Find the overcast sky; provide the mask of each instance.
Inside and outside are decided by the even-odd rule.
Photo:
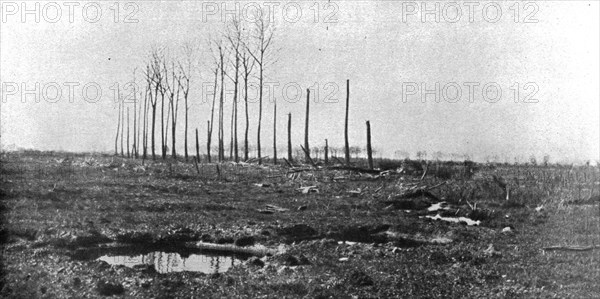
[[[113,86],[134,80],[133,69],[138,66],[136,78],[141,85],[141,73],[152,47],[165,46],[176,54],[184,43],[191,42],[198,46],[198,63],[192,79],[190,115],[191,130],[199,128],[202,143],[206,138],[206,121],[210,116],[210,105],[203,102],[202,84],[212,82],[211,69],[212,57],[207,46],[208,36],[218,37],[225,27],[225,8],[247,20],[245,8],[271,6],[276,26],[275,37],[276,63],[266,69],[267,81],[273,83],[278,111],[277,125],[280,150],[286,143],[287,113],[293,113],[293,143],[302,144],[306,88],[312,87],[310,138],[312,146],[323,145],[326,137],[332,146],[343,146],[345,80],[350,79],[350,144],[365,147],[365,120],[371,120],[373,145],[380,155],[392,157],[400,150],[413,155],[418,151],[468,154],[479,161],[495,155],[504,160],[526,160],[531,155],[550,155],[553,161],[574,162],[600,159],[599,3],[594,1],[504,2],[460,2],[455,6],[439,1],[438,22],[435,14],[422,16],[421,2],[399,1],[239,2],[237,13],[233,2],[175,2],[143,1],[120,4],[117,11],[114,2],[82,2],[70,7],[61,2],[56,7],[46,2],[26,2],[26,9],[35,10],[35,3],[39,3],[39,22],[34,13],[22,15],[22,2],[3,2],[0,29],[0,72],[3,96],[1,118],[2,148],[18,147],[48,150],[86,151],[113,151],[117,116]],[[265,155],[271,155],[273,103],[264,104],[263,145],[268,145]],[[82,95],[86,84],[97,84],[103,93],[96,103],[89,103]],[[251,143],[256,143],[257,103],[250,103]],[[62,87],[61,98],[54,104],[43,98],[45,90],[51,98],[55,91],[53,82]],[[23,86],[33,90],[37,81],[40,85],[38,97],[29,94],[22,103]],[[183,143],[183,125],[179,125],[178,142]],[[69,85],[73,85],[74,97],[69,101]],[[426,9],[435,10],[435,2],[428,2]],[[287,97],[283,95],[283,86],[288,86]],[[303,91],[296,97],[296,86]],[[227,125],[231,113],[225,112]],[[87,91],[94,98],[94,88]],[[434,92],[437,83],[438,103]],[[225,107],[232,105],[230,96]]]

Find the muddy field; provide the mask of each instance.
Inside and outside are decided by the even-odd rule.
[[[0,296],[4,298],[91,298],[109,296],[140,298],[509,298],[599,298],[600,292],[600,247],[600,220],[598,168],[586,167],[577,168],[464,165],[444,165],[428,172],[393,169],[380,175],[341,170],[309,170],[292,172],[285,166],[246,164],[201,164],[167,161],[153,162],[98,155],[22,152],[3,154],[1,158],[2,240],[2,278]],[[510,186],[509,200],[497,180]]]

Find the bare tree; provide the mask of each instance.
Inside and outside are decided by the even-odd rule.
[[[200,162],[200,158],[199,141],[198,130],[196,127],[195,132],[196,150],[196,162],[198,163]]]
[[[144,104],[143,125],[143,131],[142,135],[143,141],[143,160],[147,159],[148,134],[148,111],[149,107],[148,102],[148,96],[152,97],[151,90],[151,86],[150,82],[148,82],[145,90],[144,97]]]
[[[171,150],[172,158],[176,160],[176,129],[180,96],[181,84],[180,74],[176,73],[175,62],[172,62],[170,72],[171,70],[171,80],[170,84],[167,75],[169,71],[165,62],[164,66],[165,74],[165,88],[168,92],[169,110],[167,113],[171,112],[171,135],[172,146]],[[168,119],[167,117],[167,131],[168,129]],[[165,133],[165,139],[168,137]]]
[[[261,133],[262,113],[263,91],[264,74],[267,66],[267,59],[270,53],[270,47],[272,43],[274,34],[274,28],[273,24],[269,19],[269,15],[263,11],[260,15],[262,17],[257,18],[254,35],[255,49],[251,49],[249,45],[245,43],[246,48],[258,66],[259,74],[259,113],[258,120],[257,139],[258,159],[258,163],[262,164],[261,153]]]
[[[349,99],[350,95],[349,80],[347,80],[347,95],[346,100],[345,121],[345,127],[344,131],[345,141],[345,161],[348,166],[350,163],[350,151],[348,137],[348,127],[349,107]]]
[[[180,76],[178,78],[178,87],[182,90],[184,99],[185,111],[184,141],[184,150],[185,160],[188,161],[188,130],[189,108],[188,101],[190,86],[190,82],[192,74],[192,66],[194,62],[196,49],[191,43],[186,43],[183,47],[184,56],[185,60],[183,65],[179,63]]]
[[[310,157],[309,136],[309,116],[310,108],[309,110],[310,104],[310,89],[307,89],[306,113],[305,122],[305,138],[304,147],[306,151],[305,156],[306,163],[309,163]]]
[[[115,140],[115,156],[118,155],[118,143],[121,124],[121,102],[122,101],[118,100],[118,122],[116,135]]]
[[[220,83],[219,108],[218,123],[219,121],[218,130],[218,158],[219,162],[223,161],[225,157],[224,146],[224,130],[223,126],[224,116],[224,86],[225,68],[224,59],[226,50],[223,44],[223,40],[212,40],[212,44],[217,48],[216,51],[218,56],[213,55],[215,59],[217,66],[217,71],[220,76]]]
[[[251,58],[251,57],[247,48],[244,48],[242,52],[241,59],[243,67],[244,91],[245,115],[245,123],[244,148],[244,159],[246,162],[249,158],[249,146],[248,142],[249,126],[248,99],[248,94],[249,78],[255,65],[255,60]]]
[[[288,139],[287,152],[287,156],[288,160],[290,163],[293,162],[292,157],[292,151],[291,132],[291,126],[292,122],[291,113],[288,113]]]
[[[142,94],[140,90],[139,97],[140,95],[139,100],[140,102],[138,106],[137,119],[137,131],[135,132],[136,144],[136,159],[139,158],[140,152],[140,148],[141,146],[143,150],[143,144],[141,144],[140,136],[142,130],[142,126],[141,121],[142,123],[143,115],[142,111],[143,103],[141,102],[142,96]]]
[[[277,137],[276,139],[276,134],[277,122],[276,124],[277,116],[277,104],[275,100],[274,102],[273,121],[273,163],[276,164],[277,164],[277,147],[276,143]]]
[[[366,150],[367,150],[368,163],[369,169],[373,169],[372,147],[371,144],[371,132],[370,121],[366,121],[367,137],[367,146]]]
[[[121,146],[121,156],[124,157],[124,148],[123,150],[124,144],[123,146],[124,140],[124,124],[125,126],[124,119],[124,113],[125,115],[124,108],[125,108],[124,105],[123,99],[121,95],[120,89],[119,88],[117,97],[122,106],[121,111],[121,116],[120,114],[121,122],[121,136],[120,140]]]
[[[240,22],[236,17],[231,20],[229,31],[227,38],[233,51],[234,58],[232,64],[234,71],[234,77],[228,76],[234,84],[234,94],[232,110],[232,133],[230,150],[234,152],[235,163],[239,162],[238,139],[238,131],[237,110],[238,96],[239,74],[240,68],[242,36],[242,30]]]
[[[207,159],[210,164],[211,162],[211,149],[212,137],[214,121],[214,114],[216,98],[217,92],[218,76],[221,65],[220,66],[220,61],[217,57],[213,51],[214,66],[213,73],[214,73],[213,96],[211,108],[211,117],[209,122],[208,120],[207,133]],[[212,44],[216,44],[218,42],[209,39],[209,45],[212,51]]]
[[[126,129],[127,135],[126,139],[127,153],[127,157],[130,158],[130,121],[129,107],[127,107],[127,131]]]
[[[328,139],[325,139],[324,157],[324,163],[327,165],[329,162],[329,152]]]
[[[146,76],[150,91],[150,105],[152,109],[151,143],[152,155],[153,160],[157,159],[156,158],[155,147],[155,136],[156,114],[158,99],[158,95],[160,91],[164,103],[164,92],[161,87],[163,79],[161,69],[161,50],[155,48],[151,54],[151,60],[150,64],[147,68]],[[162,115],[161,117],[161,135],[164,139],[164,132],[162,132]],[[151,90],[154,84],[154,96],[152,96]],[[164,149],[164,141],[162,146]]]
[[[136,90],[137,85],[134,83],[136,82],[135,75],[137,68],[135,68],[133,72],[133,82],[132,86],[133,90],[133,100],[134,104],[133,111],[133,140],[132,155],[136,158],[138,157],[137,150],[137,88]]]

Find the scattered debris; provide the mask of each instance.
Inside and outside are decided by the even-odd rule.
[[[490,244],[487,249],[486,248],[483,252],[487,255],[492,256],[500,256],[501,254],[501,252],[496,250],[493,245],[494,244]]]
[[[303,187],[296,189],[300,191],[301,191],[302,194],[307,194],[312,192],[317,193],[319,193],[319,190],[315,187],[317,186],[306,186],[308,187]]]
[[[145,172],[146,170],[144,166],[137,166],[133,168],[133,171],[136,172]]]
[[[427,207],[427,211],[431,212],[441,210],[450,210],[450,209],[447,202],[444,201],[442,202],[432,204],[428,209]]]
[[[296,267],[285,266],[283,266],[277,270],[277,273],[280,274],[289,274],[294,272],[294,268]]]
[[[453,242],[453,240],[445,237],[437,237],[432,239],[428,241],[433,244],[448,244],[452,242]]]
[[[275,249],[269,248],[263,245],[256,245],[244,247],[235,246],[231,244],[222,244],[208,243],[200,241],[201,242],[187,242],[186,245],[187,247],[201,249],[211,251],[228,252],[238,254],[245,254],[257,256],[261,257],[267,255],[272,255],[278,253],[281,249]]]
[[[424,217],[429,219],[436,220],[440,220],[449,222],[460,223],[464,223],[470,226],[479,226],[481,223],[481,221],[475,221],[471,219],[464,217],[443,217],[439,214],[435,215],[437,216],[426,216]]]
[[[285,212],[289,211],[289,209],[280,207],[275,205],[273,205],[267,204],[269,205],[265,205],[265,209],[258,209],[256,210],[260,213],[267,214],[272,214],[276,212]]]
[[[356,189],[358,190],[351,190],[347,192],[351,194],[357,196],[362,194],[362,192],[361,188]]]

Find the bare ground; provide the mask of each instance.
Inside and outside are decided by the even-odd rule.
[[[381,178],[344,171],[311,171],[289,176],[284,167],[225,164],[202,164],[197,170],[192,163],[171,162],[146,162],[96,155],[36,153],[3,153],[1,170],[2,222],[2,281],[0,296],[4,298],[93,298],[108,295],[137,298],[373,298],[594,298],[600,296],[600,250],[580,251],[543,251],[544,246],[600,245],[600,219],[596,175],[587,177],[590,184],[577,187],[556,175],[563,172],[547,169],[480,168],[474,177],[430,175],[420,180],[421,174],[393,174]],[[243,246],[254,243],[280,249],[279,253],[262,258],[260,263],[253,258],[221,274],[186,272],[160,274],[152,270],[109,265],[83,253],[88,249],[114,244],[126,244],[131,247],[178,246],[200,241]],[[445,217],[468,217],[482,222],[478,227],[424,218],[438,213]],[[490,175],[502,176],[513,185],[510,201],[506,201]],[[401,198],[401,193],[446,183],[430,191],[433,197]],[[449,210],[428,213],[425,208],[438,201],[447,201]],[[266,205],[275,205],[288,211],[266,213]],[[315,186],[318,192],[301,193],[297,188]]]

